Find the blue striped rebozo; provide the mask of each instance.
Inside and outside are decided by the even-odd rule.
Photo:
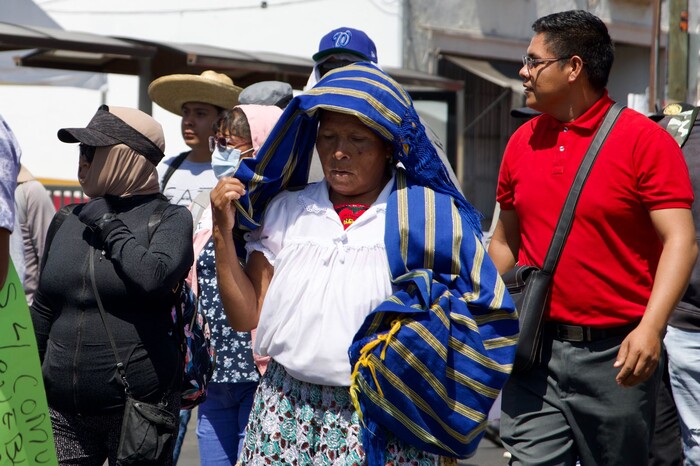
[[[355,116],[384,139],[392,143],[394,160],[403,165],[408,176],[418,184],[452,196],[465,217],[480,234],[479,215],[452,183],[446,169],[425,132],[408,93],[386,73],[369,63],[359,63],[332,70],[314,87],[292,99],[256,156],[242,160],[234,176],[246,184],[247,192],[237,203],[237,225],[247,232],[258,227],[267,203],[281,190],[303,187],[307,183],[318,126],[320,110],[339,112]]]
[[[387,430],[405,442],[430,452],[453,457],[467,457],[474,453],[486,425],[487,414],[511,371],[518,331],[517,315],[511,299],[471,225],[464,220],[451,197],[412,183],[400,170],[388,202],[385,239],[393,283],[400,289],[374,310],[357,333],[349,352],[354,369],[351,391],[363,421],[363,441],[370,464],[382,464]]]
[[[321,110],[352,114],[392,145],[397,174],[387,207],[385,240],[392,281],[398,290],[368,316],[349,351],[353,372],[352,396],[363,421],[363,444],[368,456],[368,464],[383,464],[385,432],[389,431],[407,443],[431,452],[462,458],[473,453],[485,426],[488,412],[510,372],[518,333],[518,323],[513,303],[481,243],[479,214],[455,187],[427,135],[407,92],[382,70],[366,62],[331,70],[315,87],[292,99],[255,159],[243,159],[235,176],[245,182],[248,193],[238,201],[237,227],[245,231],[258,227],[268,201],[280,191],[306,185]]]

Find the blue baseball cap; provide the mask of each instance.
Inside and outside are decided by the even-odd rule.
[[[376,47],[373,41],[363,31],[346,27],[341,27],[331,31],[322,37],[319,44],[319,51],[311,57],[316,63],[329,55],[340,53],[347,53],[356,55],[366,61],[377,63],[377,56]]]

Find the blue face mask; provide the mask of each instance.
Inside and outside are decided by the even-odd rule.
[[[215,176],[219,179],[226,176],[232,176],[239,164],[241,156],[253,151],[253,147],[241,153],[240,149],[228,147],[224,148],[217,144],[212,154],[212,166]]]

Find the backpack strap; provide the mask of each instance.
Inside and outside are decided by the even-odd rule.
[[[81,204],[71,204],[61,207],[56,213],[47,231],[47,234],[45,240],[44,253],[41,260],[40,267],[40,272],[43,270],[47,254],[48,254],[51,244],[56,233],[62,224],[73,212]]]
[[[160,201],[149,217],[147,228],[149,246],[155,232],[160,224],[166,210],[173,205],[161,194]],[[186,274],[173,291],[176,296],[178,291],[182,288]]]
[[[169,180],[174,173],[180,166],[191,152],[192,151],[187,151],[179,154],[168,167],[161,181],[161,192],[163,192]]]
[[[193,232],[197,227],[205,210],[210,206],[211,202],[210,195],[211,189],[203,189],[195,198],[192,202],[189,208],[192,213],[193,217]]]
[[[164,213],[168,208],[171,204],[163,197],[150,216],[148,221],[147,228],[149,245],[153,235],[160,224],[162,220]]]

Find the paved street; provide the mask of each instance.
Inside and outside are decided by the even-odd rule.
[[[482,439],[475,455],[471,458],[459,462],[459,466],[503,466],[508,464],[508,459],[504,457],[504,449],[485,439]]]
[[[459,466],[502,466],[507,465],[508,461],[503,455],[504,451],[502,448],[496,446],[490,441],[483,439],[474,457],[459,462]],[[197,439],[195,430],[196,426],[196,412],[193,412],[189,425],[188,432],[183,447],[178,465],[181,466],[197,466],[200,464],[199,457],[199,452],[197,444]]]

